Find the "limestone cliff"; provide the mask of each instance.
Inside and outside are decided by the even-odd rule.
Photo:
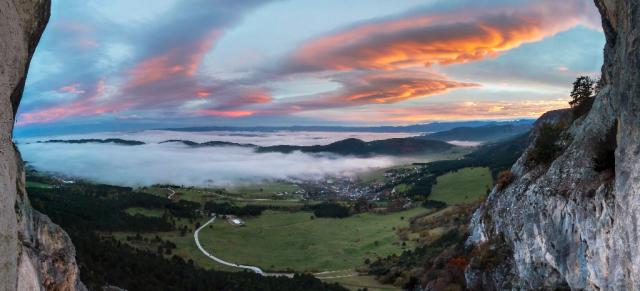
[[[86,289],[79,280],[78,270],[75,260],[75,250],[67,234],[45,216],[32,209],[25,191],[25,180],[21,157],[12,142],[12,133],[15,116],[23,91],[29,64],[37,44],[49,18],[50,0],[0,0],[0,56],[0,290],[82,290]]]
[[[557,143],[562,150],[554,160],[545,164],[530,163],[532,145],[511,169],[517,178],[503,190],[494,189],[483,206],[473,216],[469,242],[484,250],[485,255],[477,254],[465,273],[470,288],[499,289],[549,289],[561,287],[591,290],[640,290],[640,231],[638,218],[640,214],[640,0],[595,0],[600,11],[607,42],[604,52],[605,60],[602,70],[604,85],[589,113],[567,126]],[[609,171],[598,170],[597,162],[607,135],[616,136],[612,143],[615,149],[615,166]],[[482,260],[486,254],[502,256],[497,264],[495,260]]]

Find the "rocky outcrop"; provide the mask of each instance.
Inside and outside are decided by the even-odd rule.
[[[25,180],[22,160],[12,141],[12,133],[15,116],[23,91],[29,64],[37,44],[49,18],[50,0],[0,0],[0,76],[0,290],[82,290],[86,289],[79,280],[78,268],[75,261],[75,250],[67,234],[45,216],[32,209],[25,191]]]
[[[537,164],[531,162],[531,147],[511,169],[518,178],[501,191],[494,189],[485,203],[472,217],[470,243],[490,254],[497,252],[499,248],[507,248],[511,255],[497,264],[482,264],[483,255],[476,254],[466,272],[467,283],[472,288],[497,289],[550,289],[566,287],[573,289],[598,290],[640,290],[640,227],[638,219],[640,215],[640,2],[636,0],[596,0],[595,4],[601,12],[607,41],[602,76],[604,84],[589,113],[568,125],[557,142],[562,150],[551,163]],[[598,162],[605,146],[615,148],[615,165],[610,169],[599,169]],[[608,142],[607,136],[616,136]]]

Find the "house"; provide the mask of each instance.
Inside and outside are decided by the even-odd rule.
[[[231,224],[235,226],[243,226],[244,224],[244,222],[239,218],[234,216],[228,215],[227,217],[227,221]]]

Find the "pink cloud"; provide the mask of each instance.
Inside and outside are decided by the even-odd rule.
[[[526,118],[536,118],[548,111],[568,107],[567,100],[523,100],[519,101],[470,101],[446,103],[440,103],[406,107],[391,108],[376,106],[369,106],[357,112],[357,114],[345,114],[339,111],[328,110],[321,112],[327,119],[356,122],[378,123],[382,122],[395,123],[415,123],[439,120],[462,120],[485,119]]]
[[[128,72],[130,80],[124,88],[133,88],[147,85],[152,86],[154,82],[162,81],[178,77],[193,77],[196,73],[199,66],[207,52],[211,50],[215,42],[221,34],[219,31],[213,31],[201,39],[192,43],[182,44],[158,55],[145,59],[136,65]]]
[[[100,104],[96,101],[105,93],[105,81],[100,79],[90,92],[81,91],[84,96],[77,100],[70,103],[37,111],[24,113],[20,114],[16,125],[25,125],[41,123],[47,123],[60,120],[74,116],[91,116],[120,110],[122,105],[116,104]],[[60,90],[68,92],[73,92],[80,85],[74,84],[69,86],[63,87]]]
[[[85,92],[85,91],[78,88],[81,86],[80,83],[75,83],[65,86],[64,86],[58,89],[57,91],[65,93],[80,94],[86,93]]]
[[[215,116],[220,117],[228,117],[232,118],[245,117],[254,115],[257,111],[245,110],[222,110],[208,109],[205,109],[201,110],[196,110],[195,113],[197,115]]]
[[[593,12],[593,5],[583,0],[573,0],[559,1],[544,0],[520,7],[509,6],[478,9],[470,7],[463,11],[441,13],[437,15],[428,14],[386,20],[364,24],[315,39],[303,45],[292,55],[291,71],[346,70],[371,69],[386,70],[394,70],[409,67],[422,67],[436,64],[445,65],[464,63],[495,57],[501,53],[518,47],[525,43],[534,42],[581,24],[591,26],[600,19]]]

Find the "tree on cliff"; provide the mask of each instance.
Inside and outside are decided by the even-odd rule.
[[[600,82],[588,76],[579,76],[573,84],[573,88],[570,95],[572,99],[569,103],[574,113],[574,117],[576,118],[581,116],[588,112],[591,108],[596,91],[596,84]]]

